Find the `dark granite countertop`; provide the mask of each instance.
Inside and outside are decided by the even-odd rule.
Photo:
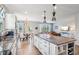
[[[64,44],[76,41],[75,39],[66,37],[59,36],[55,36],[47,33],[46,34],[44,33],[40,33],[42,34],[37,34],[35,35],[41,38],[50,42],[51,43],[58,45]]]

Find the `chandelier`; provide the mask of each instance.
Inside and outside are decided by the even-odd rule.
[[[46,10],[42,11],[44,12],[44,19],[43,23],[46,23]]]
[[[52,4],[53,8],[52,17],[52,21],[56,21],[56,4]]]

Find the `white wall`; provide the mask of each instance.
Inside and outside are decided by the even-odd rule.
[[[75,18],[76,16],[76,21],[75,19],[76,23],[75,21],[76,27],[76,33],[75,37],[79,42],[79,13],[77,14],[76,14]]]
[[[22,21],[26,21],[27,19],[27,15],[26,15],[19,13],[15,13],[15,14],[17,18],[17,20]]]
[[[61,24],[60,22],[60,26],[69,26],[70,27],[70,31],[73,31],[71,32],[75,31],[75,21],[76,19],[75,15],[71,15],[70,17],[63,19],[64,21],[63,20]]]
[[[69,26],[70,27],[70,31],[69,32],[74,35],[74,38],[78,40],[76,41],[79,41],[79,13],[76,13],[76,14],[66,17],[68,18],[64,18],[60,21],[57,21],[56,25],[60,26],[58,27],[60,28],[62,26]],[[61,31],[59,28],[57,31],[61,32]],[[55,30],[55,29],[54,28],[54,30]]]
[[[68,32],[74,35],[75,35],[75,19],[76,19],[75,15],[70,15],[72,16],[69,16],[66,18],[61,19],[57,20],[55,24],[54,25],[54,31],[60,33],[58,32],[62,32],[61,29],[61,27],[66,26],[67,26],[71,29],[68,31],[66,32]],[[55,26],[59,26],[58,27],[56,30]]]

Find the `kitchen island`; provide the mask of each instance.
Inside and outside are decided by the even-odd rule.
[[[42,33],[40,34],[36,34],[34,37],[34,45],[42,54],[47,55],[74,55],[75,53],[75,44],[74,46],[75,42],[75,39],[66,37],[56,36],[49,33]]]

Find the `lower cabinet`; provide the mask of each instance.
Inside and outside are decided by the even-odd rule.
[[[50,54],[49,47],[49,42],[39,37],[36,37],[35,35],[34,40],[34,44],[36,47],[37,48],[38,48],[41,53],[45,55],[49,55]]]
[[[72,42],[65,44],[58,45],[51,43],[48,41],[40,37],[36,36],[34,38],[34,46],[44,55],[74,55],[74,42]]]
[[[34,36],[34,47],[35,45],[37,49],[38,47],[38,37],[36,36]]]
[[[42,54],[47,55],[49,55],[49,42],[42,39],[39,40],[39,43],[38,47],[39,45],[39,50],[40,50]],[[41,44],[40,42],[41,40]]]
[[[57,55],[58,54],[58,50],[56,49],[58,49],[57,45],[50,43],[50,55]]]
[[[70,42],[70,43],[59,45],[57,45],[50,43],[50,55],[74,55],[75,51],[74,48],[75,50],[74,46],[74,42]]]

